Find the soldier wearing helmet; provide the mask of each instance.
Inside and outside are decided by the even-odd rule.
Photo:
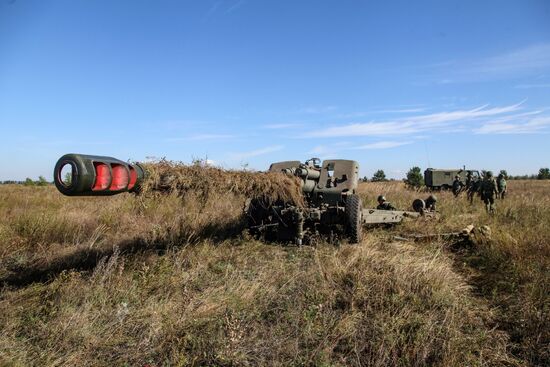
[[[481,197],[485,204],[488,213],[494,213],[495,209],[494,202],[495,198],[498,194],[497,184],[495,180],[491,171],[486,171],[485,177],[481,183],[480,187],[480,191]]]
[[[497,182],[498,196],[499,199],[504,199],[505,196],[507,191],[507,186],[506,179],[505,175],[501,172],[498,176],[496,182]]]
[[[452,191],[455,197],[459,197],[458,196],[462,190],[464,184],[461,180],[461,177],[458,175],[456,175],[452,185]]]
[[[384,195],[379,195],[377,200],[379,205],[378,205],[376,209],[381,210],[396,210],[396,209],[391,203],[387,201]]]
[[[436,210],[436,206],[437,198],[432,194],[425,200],[426,210],[435,212]]]
[[[473,201],[475,194],[479,192],[479,188],[481,184],[480,178],[474,177],[470,174],[470,181],[467,187],[467,197],[471,206],[473,203]]]

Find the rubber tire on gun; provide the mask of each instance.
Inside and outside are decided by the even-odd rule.
[[[350,243],[355,244],[361,242],[362,238],[362,203],[361,198],[355,194],[351,194],[347,196],[345,205],[346,223],[346,230],[348,237]]]

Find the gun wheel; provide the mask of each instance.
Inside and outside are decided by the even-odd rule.
[[[361,199],[358,195],[354,194],[347,195],[345,209],[347,222],[346,223],[346,229],[349,240],[350,243],[355,244],[361,242],[362,238],[362,203]]]
[[[269,221],[268,217],[270,213],[270,207],[265,200],[260,198],[256,198],[251,200],[246,211],[246,216],[247,226],[251,235],[255,236],[259,236],[261,231],[260,231],[258,226],[265,224]]]
[[[413,210],[418,213],[421,213],[426,207],[424,200],[420,199],[415,199],[412,204]]]

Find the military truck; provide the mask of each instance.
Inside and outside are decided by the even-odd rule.
[[[479,179],[480,177],[479,171],[475,170],[468,170],[464,168],[460,169],[443,169],[427,168],[424,173],[424,181],[427,188],[434,190],[439,190],[441,189],[446,190],[451,188],[456,175],[460,176],[461,180],[465,183],[469,172],[473,179]]]

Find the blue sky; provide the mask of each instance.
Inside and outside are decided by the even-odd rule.
[[[282,1],[247,0],[155,1],[0,0],[0,180],[44,176],[51,180],[54,162],[66,152],[108,155],[122,159],[144,160],[152,156],[189,162],[194,158],[207,158],[224,167],[266,169],[271,161],[317,157],[354,159],[360,162],[362,176],[383,168],[388,176],[401,178],[411,166],[456,167],[464,165],[479,169],[506,170],[513,174],[534,173],[550,164],[550,2],[544,0],[500,1]]]

